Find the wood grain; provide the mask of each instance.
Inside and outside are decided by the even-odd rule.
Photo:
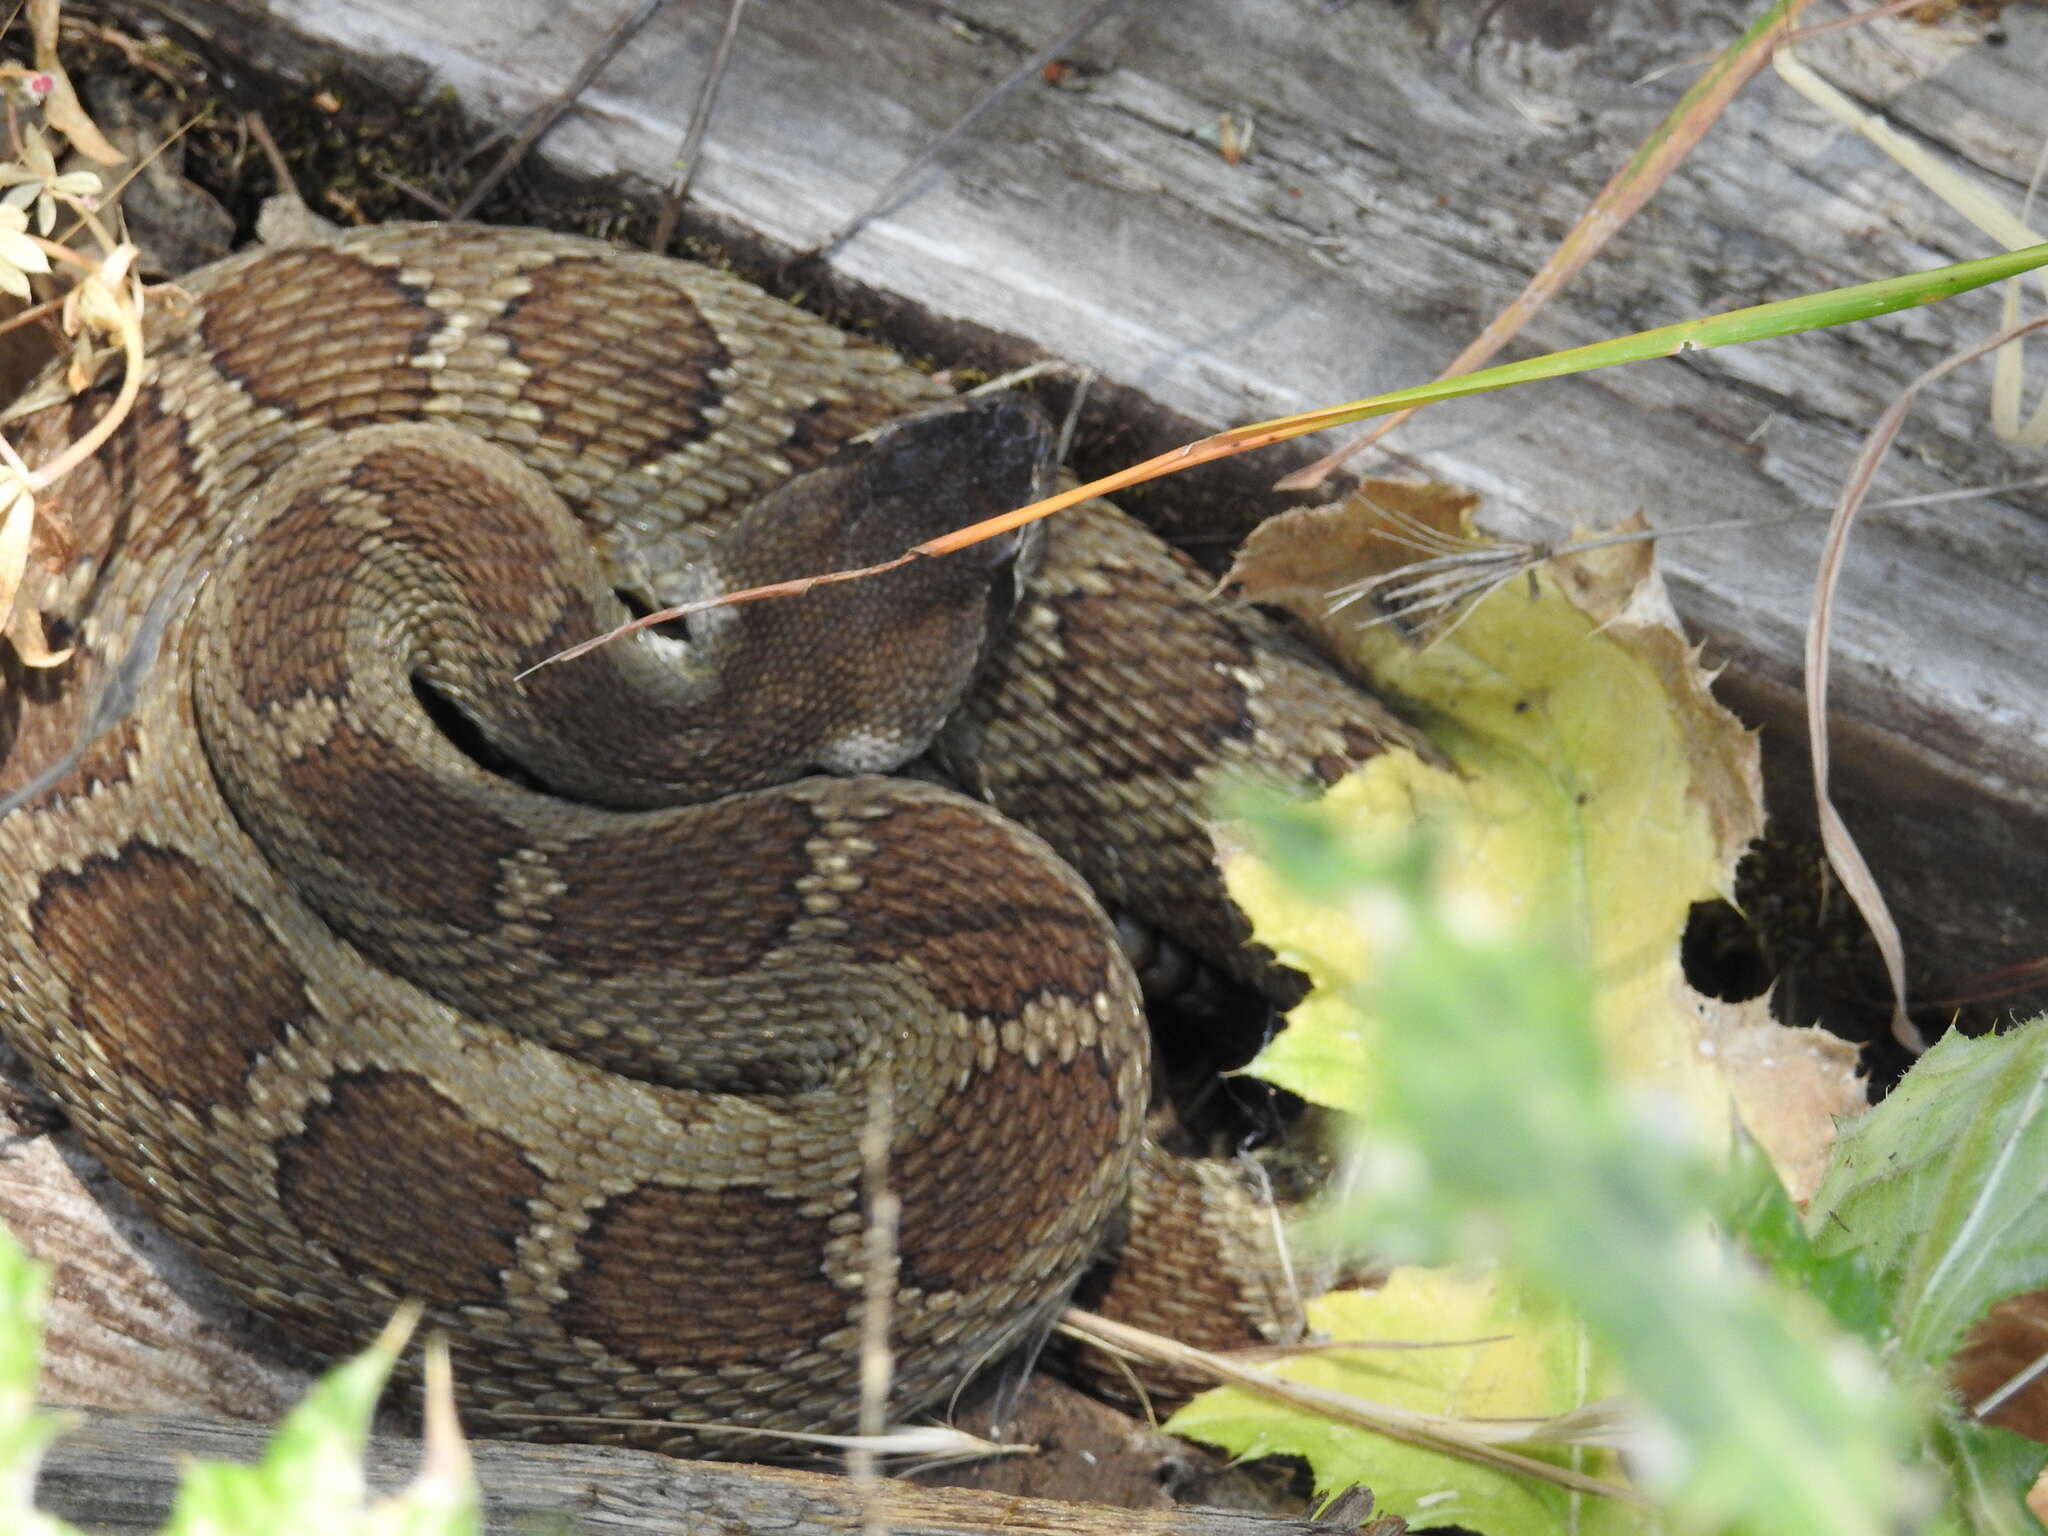
[[[833,277],[881,311],[935,317],[986,340],[1010,339],[1102,369],[1118,402],[1151,401],[1154,421],[1208,428],[1426,380],[1504,303],[1743,17],[1646,0],[1541,7],[1446,0],[1433,38],[1405,5],[1267,0],[1136,1],[1077,46],[1063,87],[1035,85],[998,110],[833,260]],[[1996,323],[1989,293],[1836,332],[1605,373],[1431,411],[1391,441],[1419,469],[1478,488],[1503,531],[1547,537],[1643,509],[1660,528],[1745,517],[1756,530],[1669,542],[1663,557],[1680,606],[1765,728],[1776,813],[1801,824],[1803,749],[1791,697],[1824,514],[1866,428],[1909,378]],[[2048,834],[2048,674],[2042,671],[2048,494],[2040,490],[1870,516],[1852,554],[1837,641],[1836,710],[1871,742],[1837,754],[1839,793],[1905,920],[1920,987],[2036,953],[2048,906],[2031,854]],[[1710,312],[1988,253],[1983,240],[1919,186],[1766,74],[1746,91],[1668,187],[1531,329],[1521,350],[1567,346]],[[984,0],[846,8],[825,0],[789,0],[748,14],[697,179],[700,219],[785,250],[817,241],[1078,8],[1066,0]],[[421,7],[398,0],[179,0],[240,56],[305,69],[339,52],[410,88],[441,81],[488,120],[508,121],[559,89],[623,6],[531,0]],[[2014,5],[1996,21],[1887,22],[1808,46],[1809,63],[2016,204],[2039,140],[2048,10]],[[541,150],[570,170],[664,180],[720,24],[721,6],[669,6],[605,72]],[[1951,380],[1916,415],[1879,481],[1877,499],[2022,480],[2041,466],[1993,438],[1981,373]],[[1256,124],[1252,155],[1230,166],[1203,139],[1224,112]]]
[[[581,1448],[474,1445],[479,1480],[487,1491],[485,1530],[493,1536],[548,1532],[571,1536],[823,1536],[862,1529],[863,1497],[842,1477],[798,1470],[682,1462],[651,1454]],[[37,1507],[102,1536],[157,1531],[168,1511],[182,1460],[193,1457],[250,1462],[260,1453],[267,1432],[259,1428],[165,1417],[89,1414],[44,1457]],[[1335,1526],[1219,1510],[1143,1511],[962,1489],[928,1488],[887,1480],[875,1484],[882,1525],[896,1536],[1325,1536]],[[402,1486],[418,1467],[418,1442],[380,1435],[369,1444],[371,1486],[382,1491]]]

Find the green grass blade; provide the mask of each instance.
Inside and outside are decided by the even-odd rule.
[[[2048,243],[1954,265],[1699,318],[1310,412],[1238,428],[1223,436],[1234,438],[1271,434],[1275,441],[1416,406],[1604,367],[1795,334],[1866,319],[1938,301],[2048,265]]]

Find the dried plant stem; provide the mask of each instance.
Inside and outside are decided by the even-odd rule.
[[[166,138],[154,145],[119,178],[96,196],[100,207],[115,207],[130,184],[206,117],[202,111],[188,118]],[[81,229],[89,228],[100,241],[102,251],[112,251],[114,241],[91,209],[80,203],[73,203],[73,220],[56,234],[57,242],[67,244]]]
[[[1821,554],[1805,647],[1807,721],[1817,809],[1825,851],[1839,879],[1865,919],[1879,947],[1893,990],[1892,1034],[1902,1046],[1918,1054],[1927,1044],[1908,1017],[1903,943],[1889,908],[1858,846],[1831,800],[1827,704],[1830,636],[1835,596],[1852,523],[1866,500],[1878,468],[1922,391],[1943,377],[2029,333],[2048,326],[2048,315],[2009,327],[1934,366],[1908,385],[1873,427],[1843,486]]]
[[[699,164],[701,148],[720,87],[727,72],[732,50],[748,0],[729,0],[724,24],[704,83],[699,92],[677,157],[675,173],[667,189],[648,248],[658,255],[667,253]]]
[[[857,212],[797,259],[827,259],[875,219],[890,211],[911,183],[954,143],[966,135],[987,113],[1035,76],[1062,53],[1129,0],[1100,0],[1016,67],[954,121],[882,186]]]
[[[1442,377],[1460,376],[1480,366],[1516,336],[1532,316],[1588,264],[1614,235],[1650,200],[1724,112],[1729,102],[1764,65],[1808,0],[1779,0],[1685,92],[1667,117],[1600,192],[1521,293],[1447,366]],[[1384,418],[1345,446],[1276,482],[1277,490],[1315,489],[1348,461],[1389,434],[1420,406]]]
[[[863,1299],[858,1433],[863,1443],[879,1439],[887,1430],[888,1402],[895,1361],[889,1338],[897,1280],[901,1200],[888,1184],[889,1146],[894,1124],[893,1089],[886,1063],[878,1063],[869,1076],[868,1113],[861,1140],[863,1202],[868,1216],[863,1245]],[[874,1451],[865,1443],[848,1450],[847,1469],[862,1507],[864,1531],[870,1536],[883,1536],[883,1503],[875,1486],[879,1476]]]
[[[571,107],[624,46],[649,22],[665,0],[642,0],[636,10],[616,24],[588,55],[566,88],[531,114],[525,126],[454,209],[453,219],[469,219],[498,184],[515,169],[531,149]]]
[[[83,434],[71,443],[58,457],[32,471],[27,478],[28,489],[37,493],[49,487],[94,453],[107,440],[129,412],[142,387],[145,371],[144,341],[140,319],[139,280],[129,278],[130,290],[116,306],[125,365],[121,387],[111,407]],[[66,249],[42,243],[51,255],[89,265]]]
[[[63,299],[59,297],[32,306],[4,321],[0,321],[0,334],[42,320],[62,307]]]
[[[1335,1421],[1364,1428],[1403,1443],[1534,1478],[1577,1491],[1647,1507],[1649,1501],[1633,1489],[1509,1450],[1481,1438],[1474,1426],[1293,1381],[1252,1366],[1071,1307],[1061,1315],[1060,1328],[1069,1335],[1117,1356],[1136,1357],[1212,1375],[1216,1380],[1297,1409],[1322,1414]]]
[[[573,658],[634,631],[731,604],[804,595],[822,584],[861,579],[896,569],[918,558],[943,556],[1079,504],[1138,484],[1338,425],[1433,402],[1612,365],[1786,335],[1929,303],[2048,263],[2048,243],[2020,252],[1711,316],[1361,400],[1224,430],[1113,473],[922,543],[891,560],[728,593],[648,614],[548,657],[519,676]]]
[[[1832,33],[1866,25],[1875,21],[1889,18],[1924,6],[1926,0],[1890,0],[1887,4],[1801,27],[1784,39],[1785,46],[1796,46]]]
[[[2006,1380],[2003,1384],[1969,1407],[1969,1416],[1975,1419],[1983,1420],[2030,1386],[2048,1370],[2048,1352],[2043,1352]]]
[[[446,1335],[437,1333],[428,1339],[424,1353],[424,1443],[419,1475],[421,1483],[436,1483],[453,1490],[469,1484],[474,1476],[473,1460],[463,1437],[455,1400],[453,1370]]]

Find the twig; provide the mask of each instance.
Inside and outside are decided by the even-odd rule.
[[[876,218],[892,210],[908,185],[997,105],[1124,4],[1128,0],[1100,0],[1065,30],[1026,59],[885,183],[863,208],[808,251],[799,253],[791,263],[828,258]]]
[[[1949,1010],[2010,997],[2048,983],[2048,957],[2039,957],[1986,972],[1978,973],[1947,983],[1939,997],[1926,1000],[1925,1006]]]
[[[1375,505],[1381,524],[1379,537],[1428,557],[1338,587],[1329,592],[1329,614],[1366,599],[1379,611],[1361,629],[1390,623],[1405,633],[1426,628],[1454,615],[1451,623],[1427,636],[1430,645],[1447,638],[1479,601],[1514,578],[1561,558],[1614,546],[1684,536],[1778,526],[1797,520],[1797,514],[1772,519],[1731,519],[1664,529],[1642,528],[1560,543],[1452,537],[1397,509]]]
[[[860,1372],[859,1435],[864,1442],[883,1435],[887,1427],[888,1400],[894,1369],[890,1329],[898,1270],[898,1237],[902,1200],[888,1185],[889,1144],[893,1129],[893,1089],[886,1060],[878,1062],[869,1075],[868,1113],[861,1140],[863,1201],[867,1214],[863,1256],[864,1286]],[[874,1452],[863,1444],[848,1451],[847,1468],[862,1507],[865,1536],[883,1536],[883,1506],[875,1488],[878,1476]]]
[[[871,566],[798,578],[694,601],[644,615],[545,658],[515,675],[515,681],[524,679],[546,666],[571,660],[636,631],[715,609],[742,603],[806,595],[817,586],[867,578],[902,567],[926,551],[914,549],[891,560]]]
[[[385,183],[418,202],[440,219],[452,220],[455,212],[447,202],[390,171],[379,168],[378,175]]]
[[[1969,1408],[1969,1416],[1976,1420],[1983,1420],[2030,1386],[2048,1370],[2048,1351],[2035,1356],[2030,1363],[2011,1376],[2000,1386]]]
[[[125,174],[96,196],[98,207],[109,208],[116,206],[128,186],[193,128],[206,118],[206,112],[201,111],[188,118],[166,138],[141,155]],[[81,208],[73,214],[71,222],[54,235],[59,244],[68,244],[80,230],[90,227],[101,233],[107,233],[90,215],[89,211]],[[111,245],[105,245],[102,250],[111,250]]]
[[[1298,1409],[1323,1414],[1334,1421],[1361,1427],[1400,1442],[1647,1508],[1648,1500],[1634,1489],[1518,1453],[1480,1437],[1484,1427],[1381,1403],[1292,1380],[1073,1307],[1061,1314],[1061,1330],[1097,1347],[1207,1374],[1222,1382]]]
[[[1342,1341],[1334,1340],[1249,1346],[1232,1350],[1229,1358],[1242,1363],[1275,1360],[1286,1360],[1323,1355],[1460,1349],[1514,1341],[1512,1332],[1437,1340],[1398,1340]]]
[[[697,169],[700,151],[716,98],[729,65],[731,52],[747,0],[729,0],[725,23],[706,78],[698,96],[677,157],[675,174],[667,190],[648,249],[657,254],[667,253]]]
[[[1798,28],[1785,39],[1786,46],[1796,46],[1838,31],[1851,29],[1915,9],[1924,4],[1924,0],[1890,0],[1887,4]]]
[[[1946,503],[1987,497],[2008,495],[2015,492],[2048,486],[2048,475],[1984,486],[1962,487],[1944,491],[1889,498],[1867,504],[1869,510],[1891,510]]]
[[[1883,5],[1794,29],[1783,40],[1785,46],[1795,46],[1835,32],[1859,27],[1915,9],[1925,4],[1927,0],[1890,0]],[[1704,66],[1719,55],[1714,51],[1706,51],[1662,64],[1630,81],[1632,87],[1639,88],[1652,84],[1674,73]]]
[[[0,321],[0,335],[16,328],[43,320],[62,308],[64,300],[61,295],[20,311],[5,321]]]
[[[250,136],[255,141],[271,170],[277,185],[277,195],[305,206],[303,196],[297,187],[296,180],[283,153],[260,113],[252,111],[243,114],[243,122]]]
[[[607,65],[659,10],[665,0],[642,0],[635,11],[613,27],[610,33],[591,51],[565,90],[532,113],[524,127],[452,212],[457,221],[471,217],[484,200],[519,163],[536,142],[564,115]]]
[[[726,1435],[830,1452],[870,1451],[882,1457],[939,1457],[949,1461],[969,1461],[994,1457],[1037,1455],[1039,1446],[996,1443],[941,1424],[900,1426],[873,1437],[668,1418],[630,1418],[603,1414],[577,1415],[486,1409],[485,1413],[493,1423],[508,1425],[587,1426],[616,1429],[622,1426],[645,1427],[704,1435]]]

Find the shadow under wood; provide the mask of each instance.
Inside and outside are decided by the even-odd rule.
[[[1973,1032],[2048,1009],[2048,976],[2034,986],[1956,1009],[1941,1003],[1963,980],[2048,957],[2048,888],[2039,867],[2048,843],[2048,813],[2008,788],[1994,768],[1947,761],[1856,719],[1837,715],[1831,720],[1833,798],[1864,851],[1902,929],[1917,1023],[1931,1039],[1956,1021]],[[1803,697],[1796,689],[1732,667],[1718,680],[1717,693],[1741,718],[1762,728],[1764,777],[1773,843],[1818,839]],[[1889,989],[1873,946],[1861,945],[1808,979],[1787,1022],[1820,1022],[1853,1039],[1883,1038]],[[1850,906],[1838,886],[1831,893],[1838,908]]]

